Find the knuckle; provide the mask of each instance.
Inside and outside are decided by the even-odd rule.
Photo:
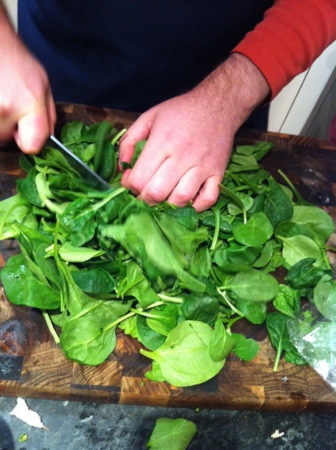
[[[189,201],[193,200],[193,198],[191,194],[189,192],[185,191],[178,191],[176,192],[175,192],[173,197],[174,203],[180,206],[182,206],[188,204]]]
[[[135,194],[140,194],[142,191],[144,186],[140,179],[134,177],[132,172],[132,170],[130,174],[125,172],[124,176],[125,175],[128,175],[127,177],[125,176],[123,178],[123,184],[124,186]]]
[[[214,205],[216,202],[218,198],[219,194],[219,190],[211,190],[209,191],[201,192],[199,196],[198,202],[200,203],[200,200],[204,208],[208,208]]]
[[[143,192],[142,199],[150,204],[155,204],[159,203],[163,201],[167,198],[167,195],[165,191],[158,186],[154,185],[151,185],[146,188],[145,192]]]

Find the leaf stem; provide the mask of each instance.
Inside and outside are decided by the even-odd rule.
[[[105,332],[112,328],[117,326],[120,323],[125,320],[136,315],[136,314],[140,314],[139,312],[142,312],[148,309],[154,308],[154,307],[163,305],[165,303],[159,301],[152,304],[147,307],[142,309],[142,307],[138,312],[134,312],[134,309],[130,310],[132,311],[128,313],[123,316],[120,317],[107,326],[105,327],[103,331]]]
[[[278,171],[278,172],[288,185],[297,198],[301,203],[307,203],[300,194],[296,188],[286,175],[284,173],[280,168]]]
[[[125,128],[123,129],[118,133],[117,134],[112,140],[111,142],[113,146],[114,145],[115,145],[122,136],[126,133],[127,129]]]
[[[214,251],[217,245],[219,235],[220,221],[220,210],[218,209],[213,209],[215,218],[215,229],[213,238],[212,243],[210,249],[210,251]]]
[[[42,311],[42,313],[49,331],[50,333],[53,337],[56,344],[60,344],[60,340],[58,334],[57,334],[52,322],[50,316],[46,311]]]
[[[235,307],[230,301],[227,297],[226,293],[225,291],[221,291],[220,288],[217,288],[217,292],[222,296],[225,301],[233,311],[241,317],[244,317],[244,314]]]
[[[282,351],[282,349],[280,345],[277,349],[276,357],[274,363],[273,368],[273,372],[277,372],[278,370],[278,368],[279,364]]]
[[[165,301],[172,303],[181,304],[183,302],[183,298],[179,297],[175,297],[169,296],[165,294],[161,293],[157,293],[158,297]]]

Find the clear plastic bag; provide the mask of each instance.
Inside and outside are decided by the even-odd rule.
[[[324,317],[311,305],[307,305],[301,309],[300,313],[296,318],[289,320],[287,325],[290,338],[297,350],[307,362],[326,382],[330,384],[333,389],[336,389],[336,322],[328,320]]]

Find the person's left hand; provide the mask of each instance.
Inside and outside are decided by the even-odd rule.
[[[209,208],[216,202],[220,192],[219,185],[222,181],[231,152],[235,133],[259,103],[266,98],[269,93],[268,83],[255,65],[245,56],[233,53],[227,60],[192,90],[187,93],[161,103],[141,115],[129,129],[120,142],[120,162],[130,162],[137,142],[141,140],[147,140],[143,150],[133,168],[125,171],[122,178],[122,185],[134,192],[139,198],[152,205],[166,200],[170,203],[182,207],[191,202],[196,211],[200,212]]]
[[[202,211],[212,206],[217,200],[219,193],[219,185],[222,180],[232,147],[233,133],[228,131],[222,119],[211,114],[206,105],[201,109],[194,93],[190,92],[157,105],[141,115],[129,129],[121,141],[120,148],[120,161],[130,162],[136,144],[139,140],[148,139],[142,152],[133,169],[127,169],[122,178],[122,184],[138,195],[139,198],[152,205],[166,200],[170,203],[181,207],[187,205],[191,201],[196,211]]]

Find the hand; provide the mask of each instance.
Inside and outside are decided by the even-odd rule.
[[[217,201],[219,189],[231,151],[235,133],[253,110],[269,93],[268,84],[260,72],[248,59],[241,55],[233,54],[228,60],[193,90],[155,106],[140,116],[125,134],[120,144],[120,161],[131,162],[135,144],[140,140],[147,139],[147,143],[133,169],[127,169],[122,178],[122,184],[149,204],[155,204],[165,200],[178,206],[185,206],[191,201],[194,208],[199,212],[209,208]]]
[[[142,115],[130,128],[121,141],[120,150],[120,161],[130,161],[136,142],[143,139],[148,139],[143,151],[133,169],[126,170],[122,178],[122,184],[137,194],[139,198],[150,204],[155,204],[165,200],[178,206],[186,206],[191,200],[198,211],[206,209],[216,202],[219,194],[219,184],[222,180],[226,165],[231,151],[233,134],[227,131],[221,121],[211,117],[207,105],[202,108],[198,107],[200,100],[194,93],[189,93],[169,100],[151,109]]]
[[[47,75],[42,67],[20,40],[11,26],[0,4],[0,49],[1,59],[0,82],[0,145],[4,145],[14,138],[21,149],[27,153],[36,153],[41,149],[47,138],[53,130],[56,119],[55,107]]]

